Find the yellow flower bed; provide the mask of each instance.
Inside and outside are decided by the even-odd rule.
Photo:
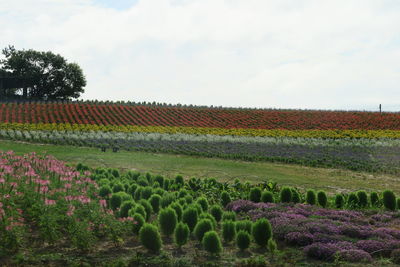
[[[42,131],[51,131],[55,130],[60,131],[84,131],[127,132],[166,133],[170,134],[179,133],[204,135],[208,134],[213,135],[255,136],[284,137],[322,138],[366,138],[370,139],[375,138],[387,138],[396,139],[400,138],[400,130],[289,130],[275,129],[271,130],[263,129],[245,129],[241,128],[235,129],[213,128],[183,127],[157,126],[141,126],[125,125],[126,126],[111,125],[70,124],[66,123],[57,124],[53,123],[46,124],[42,123],[33,124],[13,123],[0,123],[0,129],[8,129],[24,131],[33,131],[37,130]]]

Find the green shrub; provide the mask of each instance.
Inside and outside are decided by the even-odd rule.
[[[144,205],[138,204],[132,209],[134,209],[134,213],[138,213],[142,215],[146,220],[146,222],[148,217],[145,209],[143,206]]]
[[[181,186],[181,188],[184,184],[184,179],[181,175],[177,175],[175,178],[175,184],[177,184]]]
[[[252,230],[252,225],[253,223],[249,220],[240,220],[242,221],[237,221],[236,224],[236,232],[243,231],[245,231],[249,233],[250,235]]]
[[[317,197],[318,203],[319,205],[324,208],[327,207],[328,201],[326,193],[324,191],[320,191],[317,193]]]
[[[222,225],[222,232],[223,240],[227,243],[228,243],[234,240],[236,236],[236,229],[235,222],[233,221],[224,221]]]
[[[224,221],[230,220],[232,221],[236,221],[236,214],[235,212],[227,211],[228,212],[223,212],[222,219]]]
[[[223,211],[220,205],[214,205],[210,207],[210,214],[214,217],[217,222],[220,222],[222,218]]]
[[[157,189],[153,190],[153,194],[157,194],[161,196],[161,198],[164,194],[165,192],[166,191],[161,188],[155,188]]]
[[[259,219],[253,224],[252,229],[252,235],[257,245],[261,247],[265,247],[266,246],[269,239],[272,238],[272,230],[270,222],[267,219],[263,218]]]
[[[146,200],[150,198],[153,193],[153,188],[149,186],[145,186],[147,187],[143,187],[141,191],[141,199],[146,199]]]
[[[181,222],[177,224],[177,225],[174,232],[174,240],[177,246],[180,248],[188,242],[190,231],[188,226],[187,225],[187,224]]]
[[[360,207],[364,208],[368,206],[368,197],[367,193],[363,190],[361,190],[357,192],[358,201],[359,201],[358,203]]]
[[[167,207],[169,208],[162,209],[158,215],[158,219],[161,231],[164,235],[168,236],[172,235],[178,222],[176,213],[174,209]]]
[[[181,205],[179,203],[175,202],[173,203],[168,207],[170,207],[175,210],[177,217],[178,221],[181,221],[182,219],[183,209]]]
[[[160,209],[161,197],[161,196],[157,194],[153,194],[150,198],[149,201],[151,205],[154,212],[154,213],[158,213]]]
[[[141,228],[139,232],[139,236],[140,240],[144,247],[150,251],[155,253],[160,251],[162,245],[162,241],[157,227],[151,224],[144,224]]]
[[[237,235],[236,240],[236,244],[239,249],[243,251],[244,250],[248,248],[249,248],[251,239],[250,235],[247,231],[241,230],[240,230]]]
[[[213,228],[214,229],[216,229],[218,224],[214,217],[209,213],[205,212],[201,213],[199,216],[199,220],[204,219],[208,219],[212,222]]]
[[[385,208],[392,211],[396,209],[396,197],[392,190],[385,190],[383,193],[383,203]]]
[[[281,202],[286,203],[291,202],[292,200],[292,192],[291,188],[287,187],[286,187],[282,188],[282,189],[280,193],[280,196]]]
[[[205,233],[202,243],[203,246],[206,251],[212,254],[218,254],[222,252],[222,245],[219,237],[216,231],[210,231],[206,233]]]
[[[118,209],[119,208],[120,208],[122,202],[122,198],[120,194],[115,193],[113,194],[112,195],[110,201],[111,208],[114,210]]]
[[[187,204],[192,204],[193,202],[193,197],[190,195],[186,195],[188,196],[184,196],[186,197],[184,198]]]
[[[227,207],[225,206],[231,202],[231,198],[228,192],[224,191],[222,191],[221,194],[221,203],[223,207]]]
[[[169,190],[171,184],[172,184],[170,179],[165,179],[164,182],[163,189],[167,191]]]
[[[113,189],[113,193],[115,193],[119,192],[124,191],[124,186],[120,183],[116,183],[115,185],[114,183]]]
[[[129,214],[134,220],[133,228],[133,232],[136,234],[138,234],[142,226],[144,225],[145,221],[144,217],[140,214],[138,213],[134,213],[134,210],[130,210],[129,213]],[[130,212],[133,211],[132,213]]]
[[[376,192],[372,192],[370,195],[370,201],[372,206],[375,207],[379,206],[379,202],[380,202],[378,193]]]
[[[187,190],[186,189],[183,189],[179,190],[178,194],[178,198],[183,198],[189,194]]]
[[[153,189],[160,188],[160,184],[156,181],[152,184],[152,187]]]
[[[162,187],[163,187],[164,181],[164,177],[160,175],[158,175],[154,177],[154,182],[158,182],[159,186]],[[154,183],[153,186],[154,188]]]
[[[142,186],[138,186],[135,191],[134,193],[134,197],[133,195],[135,201],[139,201],[141,198],[141,193],[143,189],[143,188]]]
[[[187,224],[191,232],[193,232],[193,230],[197,223],[198,215],[197,210],[193,207],[190,206],[184,210],[182,216],[182,222]]]
[[[275,253],[277,249],[277,245],[275,241],[274,241],[271,237],[268,241],[267,247],[269,252],[271,252],[273,254]]]
[[[301,198],[299,193],[296,189],[292,188],[292,197],[291,201],[294,203],[299,203],[301,202]]]
[[[194,229],[194,234],[197,240],[200,242],[202,241],[203,237],[206,232],[214,230],[212,222],[208,219],[201,219],[196,225]]]
[[[253,187],[250,191],[249,196],[249,200],[257,203],[260,202],[261,198],[261,192],[262,192],[260,188],[258,187]]]
[[[208,210],[208,203],[207,199],[203,197],[199,197],[196,202],[198,204],[201,206],[203,212],[207,212]]]
[[[137,181],[137,184],[143,187],[149,186],[149,182],[147,178],[142,176],[140,176]]]
[[[353,192],[348,195],[347,204],[347,206],[350,208],[357,208],[358,206],[359,201],[357,195]]]
[[[145,199],[141,199],[140,201],[139,199],[139,204],[141,204],[145,209],[146,213],[146,217],[145,217],[147,221],[149,220],[151,215],[153,212],[152,206],[151,205],[149,201]]]
[[[335,207],[339,209],[343,208],[345,203],[345,200],[343,195],[341,194],[337,194],[335,197]]]
[[[103,198],[109,197],[107,196],[112,193],[111,189],[109,185],[103,185],[102,187],[101,185],[99,192],[99,196],[101,196]]]
[[[121,207],[119,213],[119,215],[121,218],[129,216],[128,215],[129,210],[135,206],[135,202],[131,200],[126,201],[122,202]]]
[[[161,207],[164,208],[168,206],[173,202],[174,202],[176,198],[174,194],[169,192],[167,192],[162,196],[161,203]]]
[[[306,203],[310,205],[315,205],[316,203],[316,194],[314,190],[308,190],[306,194]]]
[[[268,191],[264,191],[261,196],[261,201],[265,203],[274,203],[274,197],[272,192]]]
[[[134,183],[130,185],[127,191],[134,199],[136,189],[138,188],[138,185]]]

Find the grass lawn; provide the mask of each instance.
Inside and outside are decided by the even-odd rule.
[[[236,178],[254,183],[266,180],[272,180],[277,182],[281,185],[295,186],[301,188],[323,189],[329,192],[344,192],[363,189],[369,191],[390,189],[400,194],[400,178],[391,175],[355,172],[346,170],[315,168],[293,165],[280,164],[265,162],[249,162],[210,158],[205,158],[180,155],[120,151],[116,153],[110,151],[102,152],[98,149],[82,147],[34,144],[0,140],[0,151],[12,150],[19,154],[31,152],[46,153],[54,156],[58,159],[74,164],[80,162],[93,167],[111,167],[126,170],[135,170],[173,177],[177,174],[182,174],[185,178],[196,177],[214,177],[222,181],[232,181]]]

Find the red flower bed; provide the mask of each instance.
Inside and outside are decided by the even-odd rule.
[[[175,107],[169,107],[151,106],[106,104],[58,103],[1,103],[0,108],[0,123],[14,122],[23,123],[70,123],[87,124],[122,125],[169,126],[206,127],[223,128],[283,129],[293,130],[316,129],[363,129],[368,130],[381,129],[400,130],[400,113],[355,112],[329,111],[272,110],[251,110]]]

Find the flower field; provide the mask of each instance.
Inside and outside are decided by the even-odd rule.
[[[98,147],[150,152],[171,153],[252,161],[265,161],[289,163],[332,168],[345,168],[350,170],[380,172],[396,174],[400,173],[400,113],[319,111],[281,110],[262,110],[192,107],[182,107],[163,105],[144,105],[132,103],[99,103],[91,102],[79,103],[0,103],[0,138],[14,140],[43,143]]]
[[[83,264],[101,266],[196,266],[211,263],[228,266],[280,266],[290,258],[292,264],[316,261],[339,264],[357,263],[377,265],[400,262],[400,200],[390,191],[367,193],[363,191],[328,196],[322,191],[300,191],[295,188],[283,187],[271,182],[253,185],[236,180],[232,183],[219,183],[215,178],[201,179],[192,178],[186,180],[179,175],[174,178],[131,171],[122,173],[115,169],[91,169],[82,164],[72,167],[49,156],[43,156],[33,153],[19,156],[10,151],[0,153],[0,261],[8,266],[23,265],[79,265]],[[299,251],[296,255],[285,253],[294,250]]]

